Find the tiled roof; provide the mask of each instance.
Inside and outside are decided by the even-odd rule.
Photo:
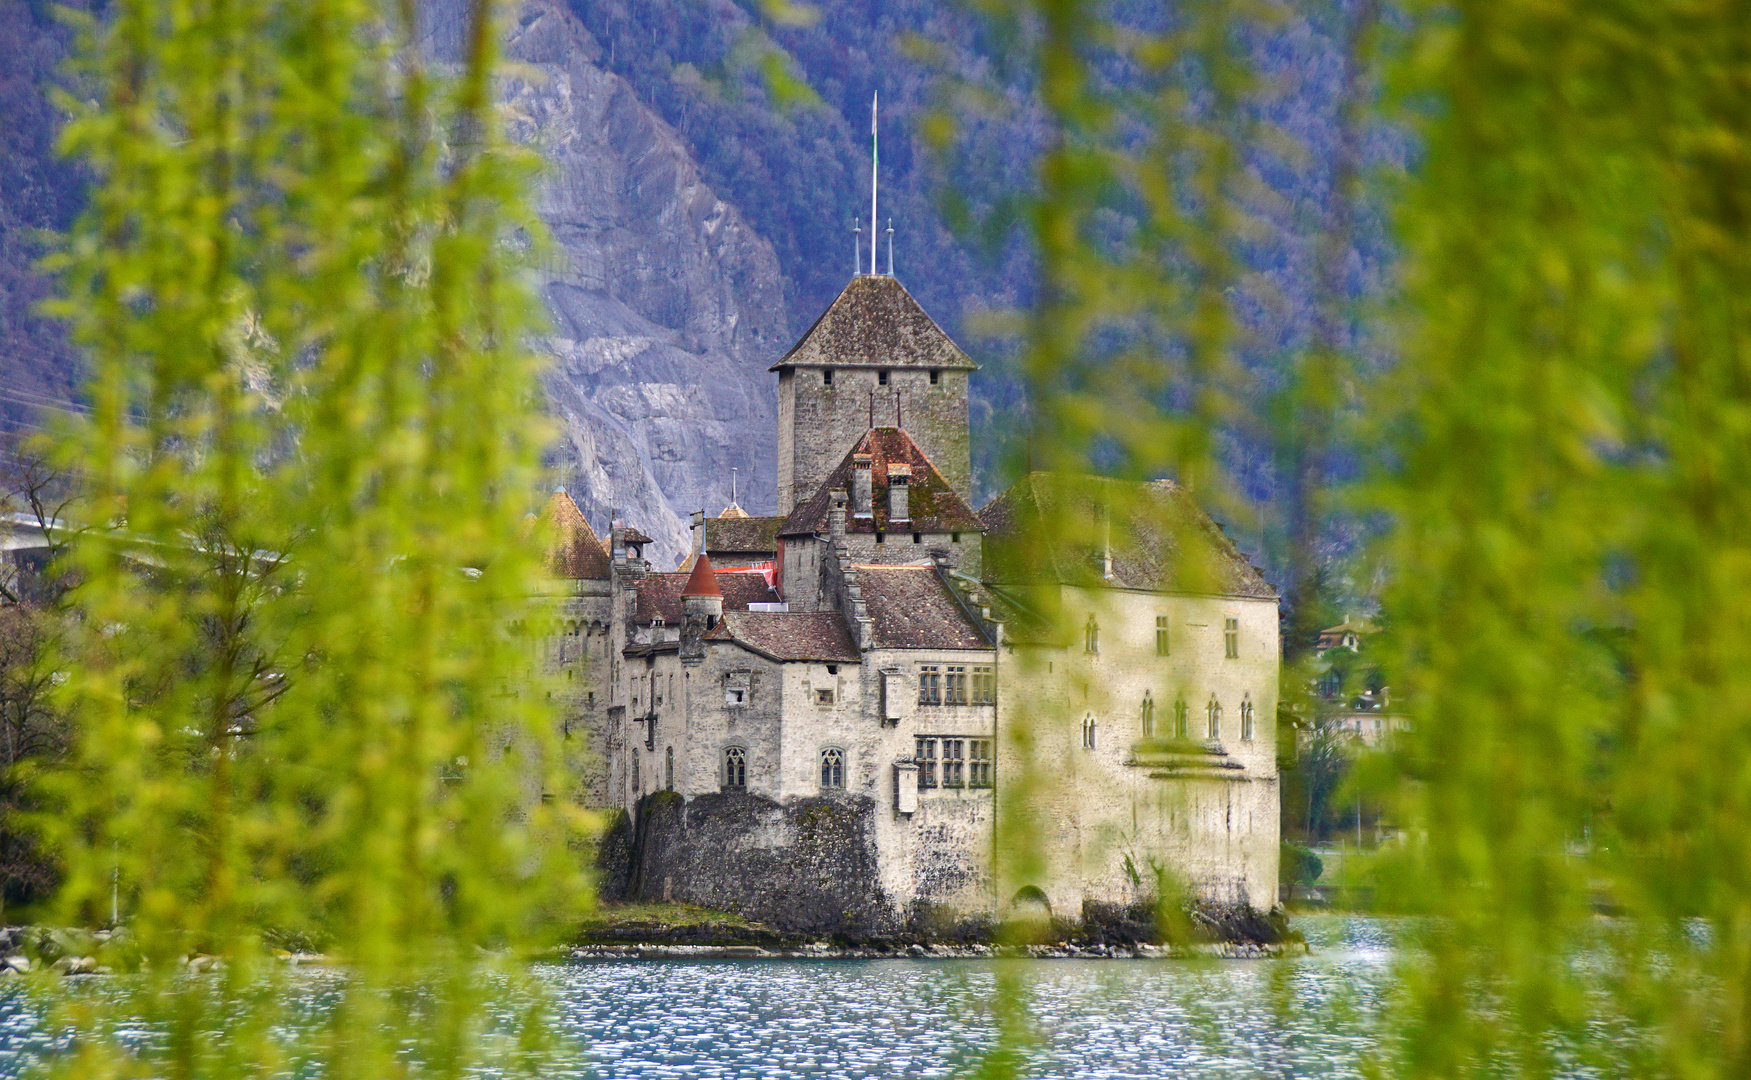
[[[790,351],[769,370],[795,366],[828,367],[867,366],[974,369],[978,368],[892,276],[860,275],[852,280]]]
[[[545,566],[552,577],[579,580],[606,580],[609,576],[609,558],[599,539],[569,494],[563,490],[553,493],[540,516],[551,530],[553,545],[546,554]]]
[[[774,660],[858,663],[862,657],[836,612],[785,613],[743,612],[726,614],[705,639],[733,641]]]
[[[931,566],[859,565],[857,573],[872,624],[872,646],[876,648],[897,648],[971,650],[989,650],[993,646],[968,617]]]
[[[760,554],[772,554],[776,552],[776,537],[785,519],[781,517],[754,517],[744,516],[732,518],[709,518],[704,521],[704,549],[710,553]]]
[[[688,578],[681,595],[684,599],[688,597],[722,597],[723,593],[719,587],[708,554],[701,554],[689,571]]]
[[[649,625],[653,618],[660,617],[669,625],[679,625],[683,615],[682,594],[690,575],[679,573],[652,573],[635,582],[636,600],[633,620],[636,625]],[[746,611],[751,603],[778,603],[782,600],[766,583],[762,574],[719,571],[714,576],[724,599],[724,612]]]
[[[1212,519],[1177,484],[1167,480],[1139,483],[1090,476],[1030,473],[980,511],[987,528],[983,559],[984,578],[1003,585],[1058,584],[1273,599],[1278,593]]]
[[[852,490],[857,456],[868,455],[871,459],[873,517],[857,517],[847,508],[847,531],[869,533],[880,531],[916,532],[983,532],[984,525],[931,462],[925,453],[903,429],[882,426],[868,431],[806,501],[799,505],[776,532],[778,536],[805,535],[828,532],[832,490]],[[910,469],[909,496],[910,520],[889,524],[889,465],[902,465]]]

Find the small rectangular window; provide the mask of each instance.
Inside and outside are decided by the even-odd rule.
[[[834,664],[826,665],[826,670],[829,675],[838,675],[838,665]]]
[[[1226,658],[1231,659],[1238,658],[1239,652],[1239,631],[1237,618],[1226,618],[1224,632],[1225,654]]]
[[[942,703],[941,690],[941,675],[939,667],[935,665],[921,665],[918,670],[918,704],[935,705]]]
[[[996,688],[994,670],[991,666],[975,666],[972,670],[972,703],[977,704],[994,704]]]
[[[929,381],[930,385],[939,385],[940,372],[936,368],[929,371]]]
[[[945,673],[943,703],[953,705],[963,705],[968,703],[968,678],[966,666],[948,666]]]
[[[922,534],[918,532],[914,532],[912,535],[912,542],[919,545],[922,541]]]
[[[885,386],[889,384],[889,371],[883,370],[878,372],[878,385]]]
[[[937,786],[936,758],[937,744],[936,739],[918,738],[915,742],[915,761],[918,766],[918,785],[920,789],[933,788]]]
[[[951,535],[951,543],[958,544],[961,542],[960,532],[953,532]]]
[[[817,688],[815,692],[817,705],[832,705],[834,702],[835,693],[833,689],[829,688]]]
[[[1157,616],[1155,622],[1155,643],[1157,656],[1170,656],[1169,621],[1168,616]]]
[[[875,534],[875,543],[879,545],[885,542],[884,534],[878,530]]]
[[[942,787],[947,788],[958,788],[964,786],[964,755],[965,739],[942,739],[941,748]]]
[[[833,384],[833,371],[830,369],[824,369],[822,375],[823,385],[830,386]]]
[[[992,739],[974,739],[968,741],[968,786],[974,788],[989,788],[993,786],[993,768]]]

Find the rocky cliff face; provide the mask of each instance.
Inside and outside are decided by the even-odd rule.
[[[548,164],[537,206],[559,249],[543,283],[554,331],[545,344],[555,360],[546,377],[549,402],[564,431],[552,455],[557,474],[599,532],[613,509],[656,540],[647,553],[662,570],[676,565],[688,549],[687,513],[704,506],[714,513],[730,500],[731,468],[739,472],[742,503],[757,510],[775,501],[775,378],[765,370],[790,343],[778,262],[771,245],[704,182],[683,141],[620,77],[605,70],[601,45],[560,0],[526,0],[507,27],[506,56],[515,69],[504,85],[504,116],[510,136],[538,149]],[[471,5],[467,0],[427,0],[421,9],[434,54],[454,58]]]
[[[775,396],[767,366],[789,343],[777,260],[771,246],[703,182],[678,135],[639,100],[623,80],[597,66],[601,46],[556,0],[530,0],[510,29],[506,53],[523,68],[507,86],[506,113],[511,136],[539,147],[549,164],[538,207],[558,246],[560,258],[547,274],[545,291],[554,326],[548,345],[556,360],[546,379],[550,401],[565,430],[556,463],[575,500],[599,528],[615,506],[656,540],[653,562],[673,565],[686,552],[688,511],[704,506],[714,511],[729,500],[731,468],[739,470],[743,504],[760,509],[774,500]]]

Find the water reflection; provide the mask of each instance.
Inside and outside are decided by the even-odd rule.
[[[921,1078],[954,1076],[978,1058],[995,1036],[989,1009],[997,962],[1018,965],[1024,976],[1040,1041],[1032,1074],[1043,1077],[1183,1077],[1342,1078],[1362,1076],[1360,1059],[1375,1045],[1371,1022],[1389,976],[1391,955],[1384,925],[1369,919],[1318,917],[1297,921],[1315,947],[1314,956],[1272,961],[638,961],[597,961],[544,965],[538,971],[555,986],[560,1022],[590,1063],[587,1074],[606,1080],[626,1078]],[[0,1079],[21,1076],[46,1048],[34,1008],[15,989],[0,989]],[[336,972],[299,972],[294,985],[313,1019],[332,998]],[[288,1030],[293,1047],[308,1040]]]
[[[956,1074],[989,1046],[995,1030],[986,1011],[995,981],[992,961],[590,962],[547,968],[563,1002],[562,1021],[586,1048],[598,1077],[669,1077],[780,1080],[809,1077],[944,1077]],[[1370,920],[1322,918],[1304,922],[1317,954],[1287,961],[1016,961],[1025,973],[1041,1044],[1033,1073],[1053,1077],[1355,1077],[1373,1036],[1367,1028],[1387,976],[1390,956],[1383,928]]]

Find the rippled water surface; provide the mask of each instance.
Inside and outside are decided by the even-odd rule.
[[[1316,918],[1298,923],[1316,946],[1314,956],[1272,961],[844,961],[596,961],[549,965],[540,970],[556,986],[562,1024],[577,1043],[595,1077],[784,1078],[819,1077],[946,1077],[961,1071],[990,1046],[996,1032],[990,1009],[999,971],[1020,976],[1037,1036],[1030,1073],[1044,1077],[1354,1077],[1370,1039],[1361,1022],[1378,1000],[1389,970],[1390,954],[1381,924],[1365,919]],[[17,1076],[33,1054],[36,1024],[18,995],[0,992],[0,1076]]]

